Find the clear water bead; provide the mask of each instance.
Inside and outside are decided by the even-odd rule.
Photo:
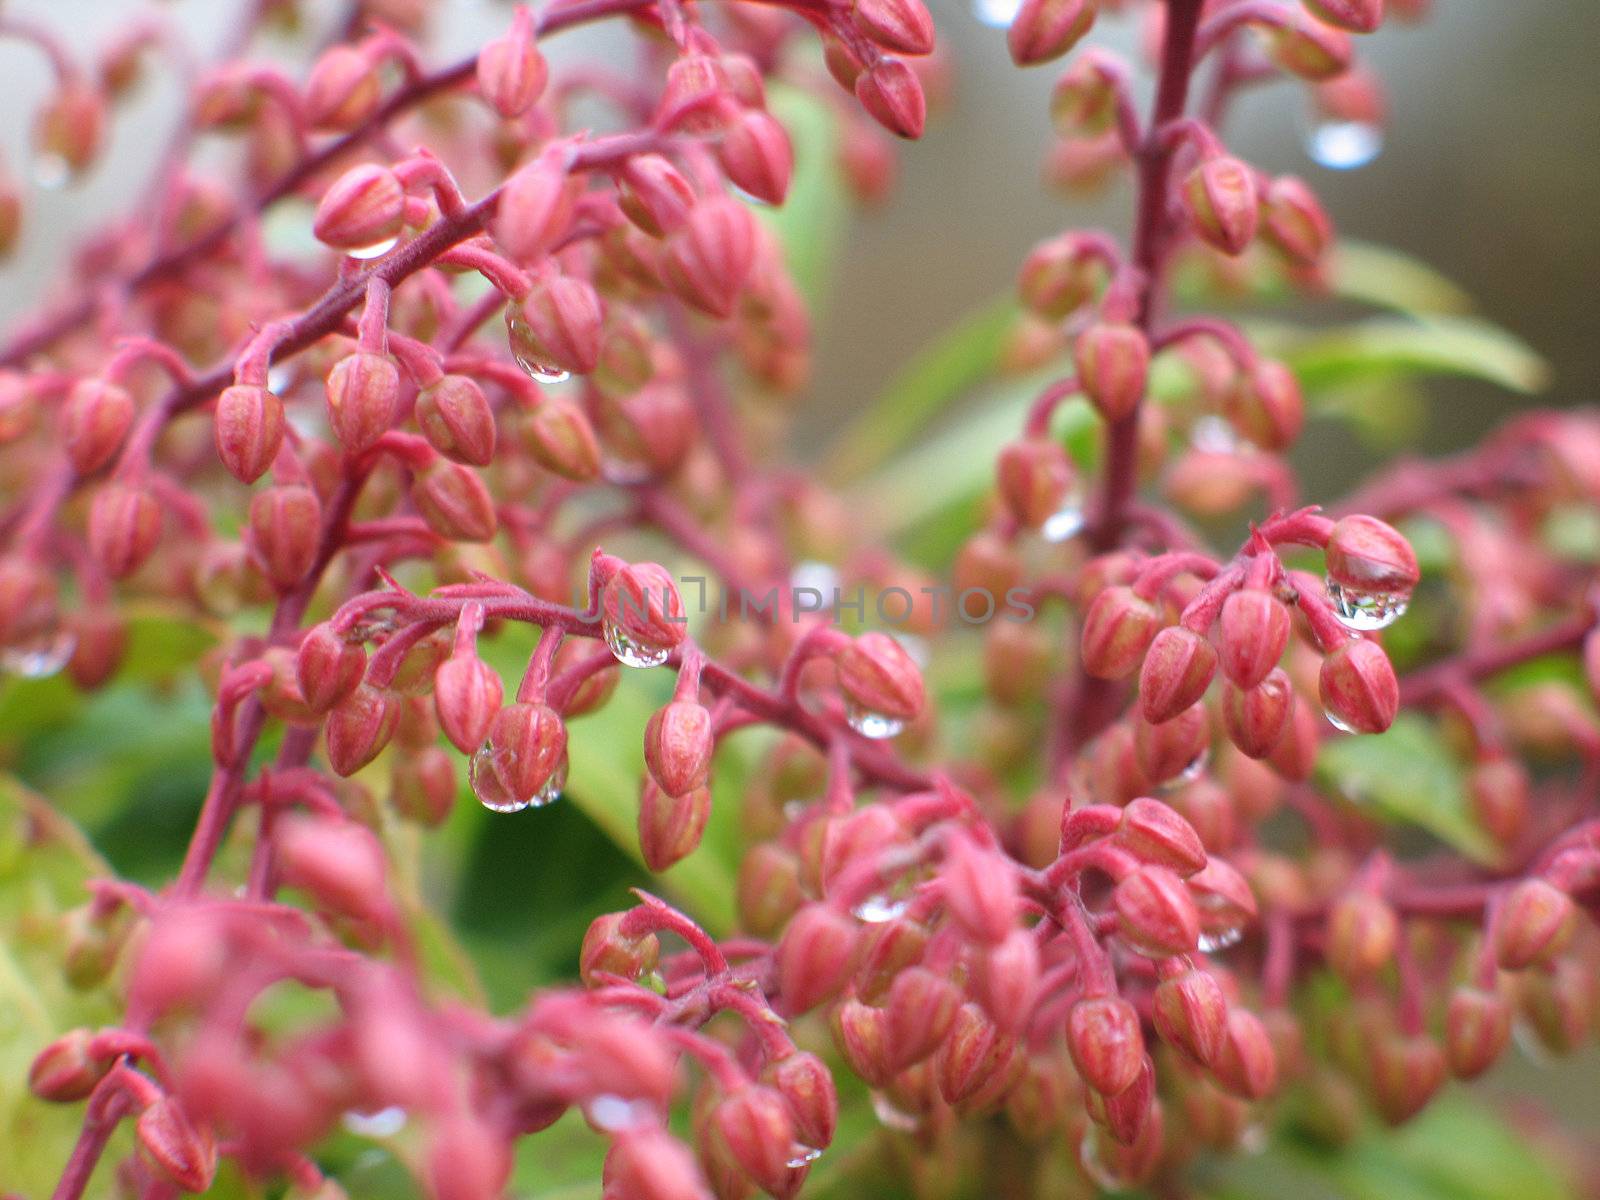
[[[1197,946],[1200,951],[1206,953],[1217,953],[1238,944],[1243,938],[1243,928],[1236,926],[1202,932],[1198,939]]]
[[[1086,524],[1086,519],[1080,498],[1074,496],[1065,503],[1062,508],[1047,518],[1040,527],[1040,535],[1047,543],[1062,543],[1070,540],[1082,532]]]
[[[657,647],[636,640],[612,621],[604,621],[603,627],[606,644],[618,662],[626,666],[644,669],[658,667],[667,661],[671,652],[671,647]]]
[[[800,1169],[808,1166],[821,1157],[823,1151],[819,1148],[804,1145],[798,1142],[791,1145],[790,1156],[786,1162],[786,1166],[790,1169]]]
[[[1324,120],[1312,124],[1305,137],[1305,149],[1310,158],[1319,165],[1333,170],[1353,170],[1366,166],[1381,153],[1385,141],[1381,127],[1364,122],[1340,120]]]
[[[896,919],[904,913],[907,907],[906,900],[879,893],[868,897],[853,908],[852,912],[857,919],[870,924],[885,923]]]
[[[44,632],[7,645],[0,652],[0,672],[26,679],[38,679],[50,677],[60,672],[71,658],[76,646],[76,637],[70,631],[58,629]]]
[[[403,1129],[408,1118],[404,1109],[396,1105],[372,1111],[348,1110],[342,1114],[341,1122],[347,1131],[355,1135],[374,1138],[393,1137]]]
[[[838,588],[840,581],[839,573],[833,565],[822,561],[806,560],[796,564],[791,572],[790,584],[793,589],[811,589],[820,593],[825,597],[829,596]]]
[[[1407,610],[1410,596],[1402,593],[1368,592],[1344,587],[1331,578],[1326,578],[1325,585],[1329,600],[1340,622],[1352,631],[1365,632],[1384,629],[1400,618]]]
[[[381,257],[391,251],[398,244],[399,238],[395,236],[367,246],[349,249],[345,251],[347,257],[358,260],[371,260]]]
[[[601,1094],[590,1101],[585,1110],[589,1122],[597,1129],[604,1132],[619,1132],[650,1119],[652,1115],[650,1106],[642,1101],[631,1101],[617,1095]]]
[[[870,1093],[873,1112],[881,1125],[886,1128],[897,1132],[908,1133],[915,1133],[920,1126],[920,1121],[914,1114],[908,1113],[896,1106],[885,1093],[874,1091]]]
[[[1180,773],[1161,785],[1162,790],[1174,790],[1179,789],[1197,780],[1205,773],[1210,761],[1210,746],[1203,746],[1194,758]]]
[[[847,720],[851,727],[862,736],[875,740],[882,740],[896,737],[904,728],[905,722],[899,719],[863,708],[852,703],[847,705]]]
[[[1354,734],[1356,731],[1354,727],[1344,721],[1330,710],[1325,709],[1324,714],[1328,722],[1336,729],[1344,733],[1350,734]]]
[[[505,315],[509,346],[515,360],[521,369],[538,383],[560,383],[570,378],[570,372],[542,360],[536,351],[536,339],[531,328],[516,306],[506,308]]]
[[[491,741],[487,741],[473,755],[469,764],[469,781],[474,793],[483,806],[497,813],[515,813],[531,807],[544,807],[559,799],[566,782],[568,760],[564,758],[539,790],[530,796],[521,796],[508,784],[500,764],[504,751],[497,749]]]
[[[1092,1182],[1105,1191],[1118,1192],[1129,1189],[1133,1183],[1114,1163],[1109,1162],[1103,1157],[1095,1126],[1091,1124],[1080,1145],[1079,1160],[1082,1169]]]
[[[1196,419],[1190,429],[1190,443],[1198,452],[1218,454],[1238,454],[1245,446],[1231,424],[1223,418],[1209,413]]]
[[[1021,6],[1021,0],[973,0],[973,14],[980,23],[993,28],[1008,28],[1015,20]]]
[[[50,191],[62,190],[70,181],[73,173],[70,163],[60,155],[52,153],[40,153],[33,158],[31,169],[31,176],[34,183],[42,189]]]

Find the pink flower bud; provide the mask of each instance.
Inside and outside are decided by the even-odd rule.
[[[1325,553],[1328,577],[1342,588],[1361,593],[1383,593],[1405,596],[1413,590],[1421,576],[1415,554],[1407,540],[1397,530],[1376,518],[1357,515],[1344,518],[1333,527]]]
[[[532,264],[545,257],[565,235],[571,224],[577,199],[582,187],[582,181],[570,175],[556,156],[541,156],[520,169],[503,186],[492,227],[494,239],[514,262]]]
[[[619,173],[619,204],[627,218],[651,237],[661,238],[683,225],[698,200],[693,186],[673,164],[659,154],[644,154],[630,158]]]
[[[154,550],[161,534],[163,512],[153,494],[141,487],[111,482],[96,492],[89,512],[88,535],[90,553],[110,578],[120,579],[130,575],[146,562]]]
[[[914,70],[902,60],[889,56],[882,56],[855,79],[854,90],[864,109],[881,125],[895,135],[909,140],[922,136],[926,118],[926,101],[922,86]]]
[[[1321,261],[1332,243],[1334,234],[1330,219],[1313,191],[1301,179],[1282,175],[1271,182],[1263,201],[1262,217],[1265,237],[1294,263],[1310,267]]]
[[[1219,620],[1219,666],[1226,677],[1241,688],[1253,688],[1264,680],[1279,663],[1287,646],[1292,621],[1287,607],[1268,591],[1257,588],[1244,588],[1229,594],[1222,607]]]
[[[1570,897],[1543,879],[1530,878],[1518,883],[1507,895],[1493,924],[1494,950],[1499,967],[1506,970],[1521,970],[1540,962],[1548,962],[1563,950],[1572,937],[1576,926],[1576,909]]]
[[[1224,684],[1222,699],[1224,725],[1230,740],[1248,757],[1258,759],[1267,757],[1283,739],[1295,708],[1295,699],[1288,675],[1280,669],[1275,669],[1255,687],[1241,689],[1230,681]]]
[[[434,702],[440,725],[449,741],[463,753],[470,754],[477,750],[485,740],[503,699],[503,687],[499,674],[472,651],[456,652],[438,667],[435,675]]]
[[[250,483],[261,477],[275,460],[284,438],[285,418],[282,400],[264,387],[249,385],[235,385],[224,389],[217,401],[213,424],[216,449],[225,467],[242,482]]]
[[[326,745],[329,762],[336,773],[342,776],[352,775],[377,757],[393,736],[400,714],[399,704],[386,692],[363,684],[337,705],[329,715],[326,727]]]
[[[1119,69],[1114,59],[1099,50],[1089,50],[1067,66],[1052,91],[1050,107],[1051,117],[1057,131],[1065,137],[1078,140],[1080,135],[1096,135],[1108,133],[1116,122],[1117,90],[1115,84]]]
[[[476,76],[480,93],[501,116],[509,120],[525,113],[535,104],[544,90],[548,77],[548,66],[532,35],[531,21],[520,13],[513,18],[513,27],[507,35],[486,44],[479,52],[476,65]]]
[[[597,917],[590,925],[584,937],[580,954],[580,974],[585,984],[592,987],[601,985],[603,975],[613,975],[633,981],[655,970],[659,959],[659,941],[654,932],[632,937],[622,930],[627,913],[612,913]]]
[[[521,304],[520,312],[526,324],[527,354],[538,362],[575,374],[587,374],[593,372],[600,358],[603,309],[599,296],[592,285],[583,279],[567,275],[549,275],[538,282]]]
[[[1468,777],[1468,792],[1474,813],[1480,825],[1499,843],[1509,846],[1518,840],[1526,829],[1530,810],[1531,783],[1527,769],[1517,760],[1502,754],[1494,754],[1475,763]]]
[[[658,127],[692,133],[708,134],[718,132],[734,109],[736,102],[731,91],[731,80],[723,61],[714,55],[703,53],[686,53],[677,58],[669,67],[657,118]]]
[[[669,796],[682,796],[708,783],[714,745],[710,712],[697,702],[675,700],[653,714],[646,726],[644,748],[647,768],[663,792]]]
[[[1068,52],[1088,33],[1094,22],[1097,11],[1095,0],[1023,0],[1007,32],[1007,44],[1013,60],[1019,66],[1037,65],[1057,59]]]
[[[1015,927],[1002,943],[979,951],[973,982],[978,999],[998,1028],[1007,1034],[1020,1034],[1026,1029],[1038,997],[1042,971],[1037,941],[1031,931]]]
[[[330,423],[348,455],[357,455],[369,450],[394,424],[399,407],[400,381],[396,365],[384,355],[359,350],[340,360],[332,369],[326,379],[326,400]]]
[[[512,1167],[512,1156],[506,1140],[478,1118],[462,1115],[452,1115],[440,1121],[431,1129],[422,1172],[429,1200],[497,1200],[502,1196]]]
[[[1076,471],[1064,447],[1047,437],[1031,437],[1009,443],[1002,450],[997,461],[997,483],[1001,497],[1016,520],[1026,528],[1037,528],[1063,508],[1076,480]]]
[[[1197,703],[1169,720],[1157,725],[1136,717],[1134,721],[1134,759],[1143,778],[1153,784],[1164,784],[1183,776],[1197,775],[1204,764],[1211,742],[1210,719],[1204,706]]]
[[[1018,277],[1019,295],[1024,305],[1046,319],[1061,320],[1084,305],[1093,295],[1103,269],[1097,260],[1085,252],[1083,240],[1070,234],[1063,234],[1036,244],[1024,261]]]
[[[840,687],[851,706],[858,711],[900,721],[910,721],[920,715],[925,703],[925,690],[920,670],[899,642],[890,635],[874,631],[859,635],[835,655]]]
[[[624,564],[605,585],[601,597],[602,618],[608,643],[614,651],[626,654],[636,650],[650,658],[678,646],[687,635],[687,622],[681,596],[669,572],[658,563]]]
[[[1203,636],[1183,626],[1168,626],[1156,635],[1144,659],[1139,682],[1139,696],[1142,713],[1147,721],[1157,724],[1170,720],[1200,700],[1212,680],[1217,664],[1217,653]]]
[[[1152,1018],[1158,1032],[1163,1039],[1202,1065],[1212,1065],[1221,1053],[1226,1030],[1227,1004],[1221,987],[1213,976],[1207,972],[1191,968],[1164,980],[1156,987],[1152,999]]]
[[[1249,1010],[1235,1007],[1229,1011],[1221,1050],[1211,1068],[1218,1083],[1228,1091],[1244,1099],[1259,1100],[1270,1094],[1276,1088],[1278,1071],[1277,1056],[1269,1035],[1259,1018]]]
[[[69,78],[62,81],[54,94],[36,114],[33,129],[33,145],[35,156],[42,161],[62,164],[71,175],[79,175],[89,167],[98,155],[102,144],[106,120],[106,103],[99,89],[78,78]]]
[[[1302,781],[1310,778],[1315,765],[1321,734],[1325,724],[1315,711],[1314,706],[1297,698],[1293,702],[1287,725],[1277,744],[1269,753],[1267,760],[1275,773],[1285,780]]]
[[[111,461],[119,450],[133,420],[135,403],[125,388],[98,378],[87,378],[76,383],[69,393],[63,409],[62,435],[67,457],[80,475],[90,474]]]
[[[1144,1044],[1139,1016],[1131,1003],[1117,995],[1080,999],[1069,1012],[1066,1029],[1067,1046],[1077,1070],[1087,1085],[1105,1096],[1116,1095],[1132,1085],[1142,1072],[1145,1059]]]
[[[896,1063],[891,1050],[887,1014],[884,1009],[871,1006],[852,996],[838,1002],[831,1012],[831,1024],[835,1044],[851,1072],[871,1086],[882,1087],[889,1083],[896,1073]]]
[[[455,766],[448,754],[439,746],[428,746],[398,762],[392,778],[391,803],[400,816],[430,829],[439,827],[450,815],[457,797],[458,783]]]
[[[1259,201],[1253,172],[1249,166],[1236,158],[1218,155],[1206,159],[1191,171],[1183,184],[1182,195],[1196,233],[1207,244],[1224,254],[1237,255],[1243,253],[1254,239],[1259,219]]]
[[[493,538],[498,527],[494,498],[480,476],[471,468],[439,458],[415,476],[411,489],[412,501],[430,528],[443,537],[452,541],[485,542]]]
[[[320,907],[334,913],[366,919],[380,918],[386,907],[385,862],[382,847],[369,829],[352,821],[290,814],[273,831],[274,864],[284,884],[306,891]]]
[[[855,26],[870,40],[890,52],[918,56],[932,53],[935,45],[935,32],[932,18],[921,0],[855,0],[851,13]]]
[[[786,1102],[793,1122],[796,1141],[803,1146],[814,1149],[824,1149],[832,1143],[837,1124],[839,1103],[833,1079],[824,1063],[812,1053],[796,1052],[769,1062],[762,1074],[762,1080],[778,1092]]]
[[[586,415],[575,405],[563,399],[545,397],[523,426],[522,433],[525,447],[538,464],[564,478],[579,482],[589,482],[598,477],[601,469],[601,453],[594,429]]]
[[[742,926],[757,937],[773,937],[798,908],[802,898],[799,861],[793,854],[771,843],[761,843],[752,847],[741,859],[737,882],[738,909]]]
[[[1325,953],[1330,964],[1345,979],[1354,983],[1368,978],[1392,962],[1398,941],[1399,925],[1395,912],[1381,897],[1368,890],[1354,890],[1343,893],[1334,900],[1328,915]]]
[[[1468,1080],[1478,1077],[1497,1061],[1509,1042],[1511,1033],[1511,1007],[1501,995],[1463,984],[1452,993],[1447,1009],[1445,1023],[1445,1050],[1450,1072],[1458,1078]]]
[[[826,904],[813,904],[799,910],[786,928],[777,950],[779,987],[786,1013],[793,1015],[804,1013],[835,994],[843,984],[851,969],[856,937],[855,925],[847,917]]]
[[[0,172],[0,261],[10,257],[16,250],[21,230],[23,213],[23,198],[10,177]],[[2,406],[0,406],[0,442],[11,440],[3,434],[11,427]]]
[[[1097,1092],[1088,1097],[1090,1112],[1098,1109],[1105,1129],[1119,1146],[1132,1146],[1151,1122],[1156,1103],[1154,1067],[1150,1057],[1144,1056],[1139,1074],[1132,1085],[1113,1095],[1100,1096]]]
[[[311,710],[318,713],[325,713],[351,695],[362,681],[366,667],[366,655],[361,646],[338,635],[326,621],[309,629],[301,642],[296,657],[296,677],[302,698]]]
[[[358,251],[382,245],[399,236],[404,225],[405,197],[403,186],[394,172],[380,165],[368,163],[351,168],[338,178],[323,195],[313,220],[313,233],[319,241],[335,249]]]
[[[711,799],[709,790],[702,786],[676,796],[669,795],[651,779],[646,779],[641,789],[637,826],[641,854],[647,867],[654,872],[664,871],[688,856],[700,845],[710,813]]]
[[[1222,858],[1210,857],[1205,868],[1185,880],[1199,912],[1202,932],[1220,939],[1236,939],[1242,927],[1256,917],[1257,903],[1249,884],[1238,871]]]
[[[1240,376],[1224,398],[1224,409],[1229,422],[1240,436],[1262,449],[1280,451],[1287,449],[1298,437],[1304,425],[1304,400],[1298,381],[1291,370],[1279,361],[1262,358]]]
[[[544,704],[516,703],[497,713],[490,727],[489,740],[495,750],[490,768],[512,796],[522,799],[538,796],[559,772],[564,772],[567,755],[567,730],[562,718],[555,710]]]
[[[1134,325],[1111,322],[1097,322],[1080,333],[1075,343],[1074,354],[1080,384],[1095,407],[1106,420],[1114,423],[1125,419],[1133,413],[1145,394],[1150,360],[1149,344],[1144,333]]]
[[[940,874],[941,892],[947,911],[969,938],[980,944],[995,946],[1006,940],[1015,926],[1019,909],[1019,885],[1014,864],[998,852],[981,847],[968,835],[953,832],[949,837],[945,860]]]
[[[307,119],[313,128],[327,132],[346,132],[371,117],[381,100],[380,83],[376,66],[365,54],[353,46],[335,45],[326,50],[317,60],[307,81],[304,98]]]
[[[217,1157],[216,1147],[210,1132],[191,1121],[176,1099],[163,1095],[143,1110],[136,1123],[136,1138],[142,1155],[160,1177],[182,1191],[198,1193],[207,1190],[215,1176]]]
[[[1350,37],[1344,32],[1327,25],[1305,12],[1291,10],[1291,18],[1284,27],[1271,31],[1268,42],[1270,55],[1280,67],[1299,78],[1315,81],[1330,80],[1349,70],[1353,52]]]
[[[268,579],[280,590],[287,590],[299,583],[314,562],[321,533],[321,507],[314,492],[302,485],[288,485],[259,491],[251,500],[248,517],[248,540]]]
[[[1114,890],[1113,898],[1120,937],[1135,950],[1150,957],[1165,957],[1194,951],[1199,935],[1199,914],[1190,894],[1176,874],[1163,867],[1147,865],[1138,868],[1120,881]]]
[[[998,1086],[1003,1086],[1019,1068],[1021,1062],[1015,1039],[1000,1032],[979,1006],[969,1002],[961,1007],[948,1035],[941,1045],[934,1063],[935,1080],[940,1094],[948,1104],[959,1105],[989,1094]]]
[[[775,1195],[786,1194],[794,1134],[793,1122],[782,1096],[774,1089],[761,1085],[750,1085],[734,1091],[719,1102],[711,1115],[712,1127],[728,1155],[757,1186]]]
[[[1425,1034],[1381,1038],[1371,1050],[1371,1085],[1374,1101],[1380,1114],[1388,1124],[1399,1125],[1413,1117],[1427,1105],[1444,1081],[1446,1070],[1445,1056],[1436,1042]]]
[[[492,407],[477,383],[467,376],[446,375],[434,383],[422,389],[417,396],[414,413],[418,427],[431,446],[441,454],[457,462],[477,466],[486,466],[493,460],[496,443],[496,425]]]
[[[758,200],[775,205],[782,203],[788,192],[793,170],[793,149],[787,133],[781,124],[764,111],[746,110],[727,126],[718,148],[718,158],[730,182]],[[921,8],[920,0],[900,0]]]
[[[690,1150],[660,1127],[633,1125],[618,1133],[606,1158],[604,1170],[605,1200],[711,1200],[712,1195]]]
[[[91,1054],[92,1030],[79,1028],[69,1031],[45,1046],[34,1059],[29,1071],[28,1085],[33,1094],[43,1100],[57,1103],[72,1102],[86,1098],[110,1068],[112,1060]]]
[[[1186,877],[1205,868],[1207,856],[1199,836],[1191,825],[1170,806],[1156,799],[1142,797],[1132,800],[1122,809],[1115,834],[1118,844],[1144,862],[1164,867]]]
[[[1375,32],[1382,24],[1384,12],[1384,0],[1305,0],[1306,7],[1319,18],[1330,25],[1350,32],[1363,34]]]
[[[662,263],[665,283],[676,296],[708,315],[724,319],[731,316],[755,262],[758,232],[754,218],[746,207],[726,197],[711,197],[693,206],[684,224],[668,238]]]
[[[898,1070],[922,1061],[936,1050],[951,1028],[964,999],[961,989],[945,976],[923,967],[914,966],[899,972],[891,985],[885,1006],[888,1045],[891,1059]]]
[[[1348,730],[1359,733],[1380,733],[1389,728],[1397,713],[1399,701],[1398,681],[1387,655],[1377,643],[1364,639],[1354,639],[1338,646],[1323,659],[1319,677],[1320,696],[1328,714]]]
[[[1114,586],[1101,591],[1090,606],[1084,620],[1081,642],[1082,663],[1086,672],[1100,679],[1119,679],[1129,674],[1140,665],[1160,627],[1161,613],[1153,603],[1141,597],[1128,586]]]

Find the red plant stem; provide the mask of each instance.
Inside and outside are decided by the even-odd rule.
[[[1400,703],[1404,707],[1432,704],[1448,696],[1452,687],[1460,683],[1482,679],[1539,657],[1576,648],[1597,623],[1593,612],[1584,612],[1521,640],[1487,644],[1477,649],[1408,674],[1400,682]]]

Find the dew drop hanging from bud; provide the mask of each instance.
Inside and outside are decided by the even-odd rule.
[[[1367,592],[1343,586],[1330,577],[1325,580],[1327,594],[1336,616],[1345,627],[1355,632],[1369,632],[1386,628],[1400,618],[1408,608],[1409,596],[1403,593]]]
[[[668,660],[672,648],[652,646],[633,639],[618,624],[606,619],[603,623],[604,640],[617,661],[626,666],[644,669],[658,667]]]
[[[1381,153],[1385,139],[1381,127],[1361,121],[1320,119],[1310,124],[1304,139],[1305,151],[1313,161],[1324,167],[1335,170],[1354,170],[1368,165]]]
[[[1014,23],[1021,6],[1021,0],[973,0],[972,10],[975,17],[982,24],[992,28],[1008,28]]]
[[[73,173],[70,165],[66,159],[60,155],[47,152],[38,154],[33,159],[31,169],[31,178],[39,188],[49,191],[60,191],[70,182]]]
[[[847,703],[846,710],[848,723],[856,732],[869,739],[882,740],[896,737],[904,728],[905,722],[899,719],[863,708],[852,703]]]
[[[1203,776],[1210,762],[1210,747],[1204,744],[1195,756],[1179,774],[1159,786],[1164,791],[1178,790],[1194,782]]]
[[[1206,953],[1216,953],[1236,945],[1243,939],[1243,927],[1230,927],[1221,929],[1205,931],[1199,935],[1197,946],[1200,951]]]
[[[505,752],[496,748],[492,741],[486,741],[473,755],[469,763],[469,781],[475,795],[484,807],[498,813],[515,813],[531,807],[544,807],[559,799],[566,782],[568,764],[565,756],[543,785],[531,796],[518,795],[506,782],[506,772],[501,769],[501,757]]]
[[[870,924],[881,924],[897,919],[906,912],[907,902],[903,899],[897,899],[885,894],[879,893],[868,897],[853,908],[852,913],[857,919]]]
[[[1091,1123],[1080,1144],[1078,1159],[1081,1168],[1093,1183],[1105,1191],[1120,1192],[1127,1190],[1134,1185],[1134,1180],[1125,1174],[1104,1156],[1097,1127]]]
[[[407,1120],[406,1110],[398,1106],[391,1106],[367,1112],[350,1108],[342,1114],[341,1123],[347,1131],[358,1136],[373,1138],[386,1138],[395,1136],[405,1127]]]
[[[790,1155],[785,1164],[790,1170],[797,1170],[808,1166],[819,1159],[823,1152],[820,1148],[813,1147],[798,1142],[791,1144]]]
[[[76,638],[68,629],[43,630],[13,642],[0,649],[0,673],[11,675],[25,679],[41,679],[56,675],[66,666],[76,647]]]
[[[559,383],[569,379],[570,373],[541,359],[535,350],[536,340],[531,328],[514,303],[504,311],[510,350],[519,367],[534,380],[541,383]]]
[[[398,235],[367,246],[347,249],[345,253],[347,257],[358,260],[369,260],[381,257],[391,251],[399,243]]]
[[[885,1128],[900,1133],[914,1133],[920,1128],[921,1122],[917,1116],[898,1107],[885,1093],[873,1090],[870,1094],[873,1112],[879,1122]]]
[[[1325,709],[1324,714],[1329,723],[1336,729],[1347,734],[1353,734],[1357,732],[1352,726],[1344,721],[1333,712]]]

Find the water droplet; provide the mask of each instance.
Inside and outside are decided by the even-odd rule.
[[[907,907],[906,901],[881,893],[870,896],[854,907],[852,911],[854,916],[861,921],[874,924],[892,921],[903,915]]]
[[[1305,150],[1313,161],[1324,167],[1337,170],[1352,170],[1366,166],[1377,157],[1383,148],[1384,136],[1381,128],[1365,122],[1340,120],[1322,120],[1313,124],[1305,136]]]
[[[606,620],[603,624],[605,640],[614,657],[624,665],[636,668],[651,668],[659,666],[666,662],[671,652],[671,647],[659,647],[640,642],[630,636],[619,626]]]
[[[1014,21],[1021,6],[1021,0],[973,0],[973,14],[980,23],[993,28],[1008,28]]]
[[[1084,1172],[1094,1184],[1107,1191],[1117,1192],[1126,1190],[1133,1186],[1133,1182],[1122,1170],[1119,1165],[1106,1159],[1095,1125],[1090,1125],[1079,1147],[1079,1162]]]
[[[404,1109],[396,1105],[372,1111],[348,1110],[342,1114],[341,1121],[346,1130],[359,1136],[378,1138],[392,1137],[403,1129],[408,1118]]]
[[[1384,629],[1400,618],[1407,611],[1410,595],[1403,593],[1367,592],[1344,587],[1331,578],[1326,578],[1325,585],[1329,600],[1339,621],[1352,631],[1365,632]]]
[[[1040,528],[1040,536],[1047,542],[1055,544],[1067,542],[1082,532],[1086,524],[1086,517],[1083,509],[1081,494],[1070,495],[1060,509],[1045,520]]]
[[[539,790],[530,796],[519,795],[506,781],[507,772],[502,769],[502,755],[506,753],[495,747],[492,741],[487,741],[473,755],[469,764],[469,782],[480,803],[493,812],[513,813],[532,807],[543,807],[559,799],[566,782],[568,761],[564,758]]]
[[[1210,746],[1203,746],[1194,758],[1179,774],[1159,786],[1164,790],[1173,790],[1181,788],[1197,780],[1205,773],[1210,761]]]
[[[1335,728],[1343,733],[1352,734],[1357,733],[1353,726],[1347,723],[1330,710],[1325,709],[1324,714],[1329,723]]]
[[[370,245],[345,250],[347,257],[359,260],[369,260],[381,257],[393,249],[398,243],[399,239],[398,235]]]
[[[589,1122],[598,1130],[604,1132],[619,1132],[649,1119],[652,1114],[649,1105],[641,1101],[630,1101],[617,1095],[603,1094],[590,1101],[585,1110]]]
[[[800,1169],[808,1166],[820,1158],[823,1152],[820,1148],[807,1146],[797,1142],[791,1146],[790,1156],[785,1165],[790,1169]]]
[[[1235,1149],[1247,1155],[1254,1156],[1262,1154],[1267,1148],[1270,1140],[1267,1128],[1263,1122],[1257,1121],[1245,1127],[1239,1136]]]
[[[1190,442],[1194,449],[1203,453],[1222,454],[1238,454],[1244,446],[1231,424],[1221,417],[1214,415],[1205,415],[1197,419],[1190,428]]]
[[[70,181],[73,175],[70,163],[62,156],[52,153],[40,153],[34,157],[32,165],[32,178],[34,183],[42,189],[54,191],[64,188]]]
[[[506,308],[505,317],[509,345],[514,358],[521,369],[537,382],[546,383],[561,383],[571,376],[566,370],[543,361],[538,352],[535,337],[531,328],[516,306]]]
[[[819,592],[826,596],[831,595],[838,586],[840,579],[838,571],[832,564],[813,560],[807,560],[796,564],[791,573],[790,586],[795,589],[809,588]]]
[[[1203,931],[1198,938],[1197,946],[1200,951],[1206,953],[1217,953],[1238,944],[1243,938],[1243,927],[1234,926]]]
[[[291,382],[293,377],[293,370],[289,365],[280,363],[269,367],[267,377],[267,388],[275,394],[281,395]]]
[[[76,646],[76,636],[66,629],[47,630],[11,643],[0,649],[0,672],[28,679],[47,678],[60,672],[70,659]]]
[[[895,1105],[886,1094],[878,1091],[870,1092],[872,1109],[880,1124],[891,1130],[906,1133],[915,1133],[920,1126],[920,1121],[916,1115],[906,1112]]]
[[[851,702],[847,707],[847,720],[851,727],[858,733],[870,739],[881,740],[895,737],[904,729],[905,721],[863,708]]]

